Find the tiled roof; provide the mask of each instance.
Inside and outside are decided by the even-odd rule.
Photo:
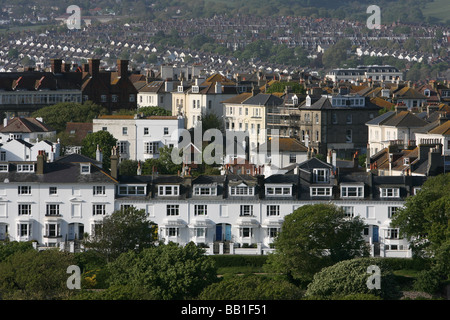
[[[0,132],[9,133],[21,133],[42,132],[49,132],[54,131],[53,129],[38,120],[34,118],[15,118],[9,120],[6,126],[0,126]]]

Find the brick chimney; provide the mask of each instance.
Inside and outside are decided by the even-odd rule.
[[[111,170],[111,175],[114,179],[118,180],[118,176],[119,156],[117,151],[117,147],[113,147],[113,148],[111,151],[111,158],[110,156],[111,162],[110,166]]]
[[[44,174],[44,167],[45,161],[44,150],[39,150],[38,152],[37,159],[36,170],[36,174]]]
[[[61,73],[62,71],[62,60],[60,59],[51,59],[51,72],[54,73]]]
[[[90,59],[89,62],[89,70],[93,78],[97,77],[99,73],[100,63],[100,59]]]
[[[118,76],[121,77],[128,77],[128,60],[117,60],[117,68]]]

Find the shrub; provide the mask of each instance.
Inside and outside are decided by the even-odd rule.
[[[290,283],[286,279],[276,278],[271,278],[255,275],[248,275],[244,276],[234,276],[225,278],[219,282],[206,287],[199,296],[199,300],[293,300],[300,299],[303,293],[301,289]]]
[[[332,266],[324,268],[314,276],[313,280],[308,286],[305,296],[315,296],[325,298],[330,298],[334,296],[345,296],[359,294],[365,294],[374,295],[386,299],[393,299],[401,297],[393,274],[388,263],[382,259],[372,258],[356,258],[358,259],[347,260],[339,262]],[[379,267],[381,271],[380,289],[368,289],[367,282],[371,274],[367,273],[368,266],[375,265]]]
[[[431,294],[433,294],[439,291],[441,284],[441,274],[435,270],[431,269],[432,270],[425,270],[419,273],[419,274],[414,284],[414,289],[418,291],[422,291]]]

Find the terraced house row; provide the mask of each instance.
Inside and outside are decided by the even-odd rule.
[[[285,216],[304,205],[320,203],[333,203],[343,208],[349,217],[361,216],[367,225],[363,233],[373,256],[394,257],[411,257],[407,240],[399,238],[399,230],[390,227],[391,216],[404,204],[404,199],[417,193],[426,178],[422,176],[373,176],[370,172],[335,167],[335,163],[328,163],[315,158],[311,158],[299,164],[293,164],[287,173],[267,176],[238,175],[229,173],[213,176],[148,175],[118,176],[119,156],[113,153],[111,161],[111,172],[102,169],[100,162],[75,154],[63,157],[51,162],[45,162],[45,155],[40,153],[36,162],[8,162],[0,164],[0,240],[35,241],[39,247],[61,247],[72,251],[79,240],[87,234],[92,235],[104,217],[117,210],[131,206],[145,210],[149,219],[158,225],[158,237],[165,242],[173,241],[183,245],[192,241],[207,248],[209,255],[226,253],[265,254],[274,250],[272,244],[275,237],[279,233]]]

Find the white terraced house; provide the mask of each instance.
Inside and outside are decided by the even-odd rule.
[[[20,241],[33,240],[40,246],[67,246],[72,249],[83,233],[94,234],[96,224],[101,223],[103,217],[117,210],[131,206],[145,210],[150,220],[158,225],[158,237],[165,242],[171,241],[184,245],[191,241],[206,248],[208,254],[266,254],[274,250],[272,244],[282,225],[284,217],[303,205],[321,203],[333,203],[343,208],[349,217],[361,216],[367,224],[363,236],[370,247],[372,256],[391,257],[412,257],[407,240],[399,237],[399,230],[390,227],[391,216],[404,204],[404,200],[422,185],[427,177],[411,176],[374,176],[364,170],[348,172],[340,169],[339,177],[335,176],[334,165],[312,158],[298,165],[292,171],[267,177],[229,174],[213,176],[185,177],[174,175],[141,175],[121,177],[117,175],[118,156],[113,155],[111,165],[111,175],[100,168],[96,161],[77,155],[70,155],[51,163],[40,162],[41,157],[28,172],[19,171],[19,164],[1,163],[0,180],[0,238]]]

